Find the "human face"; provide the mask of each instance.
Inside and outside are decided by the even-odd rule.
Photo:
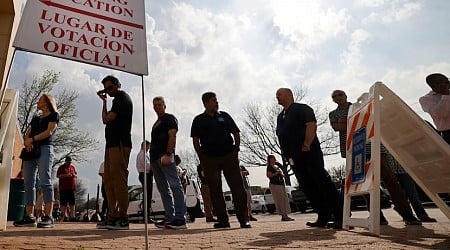
[[[277,162],[276,161],[275,157],[269,157],[268,161],[269,159],[269,165],[273,165]]]
[[[212,98],[208,100],[208,101],[204,103],[205,108],[207,113],[216,113],[218,111],[219,107],[217,99],[217,97],[212,97]]]
[[[37,103],[37,107],[40,111],[41,110],[48,108],[48,101],[46,97],[45,96],[41,96],[38,101]]]
[[[118,88],[118,85],[115,85],[111,82],[113,81],[105,81],[104,84],[104,92],[108,94],[110,97],[114,97],[117,92]]]
[[[282,105],[286,102],[287,96],[287,95],[286,91],[284,91],[280,89],[278,90],[277,90],[276,94],[276,98],[278,102],[278,104]]]
[[[335,103],[339,105],[346,104],[347,102],[347,98],[346,94],[342,91],[334,91],[332,94],[332,98]]]
[[[164,114],[165,112],[165,108],[166,108],[165,104],[163,100],[157,100],[153,101],[153,108],[156,113],[158,116],[158,117]]]

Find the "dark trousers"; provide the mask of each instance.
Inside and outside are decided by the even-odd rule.
[[[391,197],[391,200],[394,205],[394,210],[396,210],[404,219],[413,216],[411,208],[404,192],[387,161],[386,155],[382,154],[380,158],[380,166],[381,178]]]
[[[201,163],[210,191],[211,199],[213,207],[219,221],[222,222],[228,222],[229,220],[223,195],[221,173],[223,172],[226,181],[230,188],[236,212],[236,217],[240,223],[247,222],[248,220],[247,199],[240,171],[238,156],[238,151],[219,157],[205,156],[207,155],[201,157]]]
[[[103,182],[102,181],[101,190],[102,196],[103,198],[101,211],[101,215],[102,219],[105,218],[106,218],[108,209],[107,210],[108,206],[108,202],[106,193]]]
[[[414,181],[407,173],[403,173],[405,174],[395,174],[401,186],[402,186],[407,197],[416,214],[419,219],[424,217],[428,217],[428,215],[425,210],[419,197],[415,182]]]
[[[153,172],[151,171],[145,175],[147,175],[147,215],[150,216],[151,214],[152,197],[153,183]],[[143,188],[144,186],[144,174],[143,172],[139,172],[139,174],[138,178],[142,186]],[[144,217],[144,214],[143,215]],[[144,218],[145,220],[145,217]]]
[[[314,209],[318,214],[318,220],[330,221],[332,216],[336,220],[342,220],[343,214],[343,202],[337,190],[324,166],[323,154],[321,150],[316,149],[311,151],[302,153],[293,157],[292,158],[294,162],[293,171],[300,185],[303,189],[306,195],[310,201]]]
[[[439,132],[443,139],[450,145],[450,130],[446,130],[446,131]]]

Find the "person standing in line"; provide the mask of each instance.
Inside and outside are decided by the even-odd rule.
[[[424,96],[420,97],[419,101],[423,111],[427,112],[432,118],[437,130],[444,140],[450,145],[450,82],[447,76],[440,73],[435,73],[427,76],[426,79],[427,84],[430,86],[432,90]]]
[[[429,216],[425,210],[419,197],[415,182],[403,168],[397,160],[390,154],[388,154],[387,159],[391,168],[397,179],[404,191],[410,203],[418,218],[422,222],[437,222],[437,220],[433,218],[429,217]]]
[[[103,199],[101,209],[101,214],[102,221],[106,220],[107,214],[107,208],[108,204],[107,197],[104,185],[104,162],[102,162],[99,167],[99,169],[98,173],[102,180],[101,187],[101,192]]]
[[[61,211],[61,221],[63,222],[66,218],[67,212],[67,208],[69,208],[69,217],[68,221],[72,222],[76,221],[75,216],[75,191],[77,183],[76,184],[77,176],[77,172],[75,166],[71,164],[72,160],[71,156],[65,156],[65,163],[58,168],[57,173],[57,177],[59,180],[59,192]]]
[[[36,197],[35,184],[37,172],[39,175],[44,203],[44,215],[41,220],[37,225],[38,228],[50,228],[54,227],[54,221],[52,216],[54,193],[51,176],[54,153],[54,142],[55,134],[59,121],[59,115],[55,99],[51,96],[47,94],[43,94],[39,99],[37,103],[37,108],[41,111],[39,116],[34,117],[31,121],[24,137],[24,146],[28,152],[36,148],[41,152],[37,159],[23,160],[23,172],[25,188],[26,211],[24,217],[20,220],[14,222],[14,226],[21,227],[27,226],[32,227],[36,226],[36,219],[33,214]]]
[[[111,75],[105,77],[102,81],[104,89],[97,92],[103,104],[102,109],[102,120],[105,125],[105,136],[106,142],[104,162],[104,181],[108,204],[108,219],[97,224],[97,228],[104,228],[112,230],[129,230],[129,222],[127,212],[129,203],[128,196],[128,170],[129,158],[132,146],[131,135],[131,130],[133,110],[133,104],[131,98],[125,91],[121,90],[121,84],[117,78]],[[107,111],[107,95],[114,97],[110,111]]]
[[[177,172],[183,188],[184,193],[186,193],[186,189],[189,182],[188,179],[187,174],[187,170],[183,168],[180,166],[181,162],[181,157],[180,159],[179,155],[175,155],[174,160],[175,158],[175,163],[177,167]]]
[[[251,189],[248,176],[250,174],[248,170],[243,166],[241,164],[240,169],[243,181],[245,192],[246,190],[247,200],[247,204],[249,220],[252,221],[257,221],[257,219],[256,218],[252,216],[252,198]]]
[[[200,179],[201,187],[200,189],[202,196],[204,204],[204,210],[206,222],[217,222],[217,219],[214,218],[214,215],[209,187],[206,181],[206,179],[204,175],[204,170],[203,172],[202,168],[200,163],[197,167],[198,178]]]
[[[287,196],[285,185],[284,176],[283,172],[281,168],[281,164],[277,162],[274,155],[268,155],[267,160],[266,176],[270,180],[269,184],[269,188],[272,194],[275,205],[278,212],[281,216],[281,221],[293,221],[294,219],[288,216],[291,212],[288,195]]]
[[[150,146],[150,142],[146,140],[146,141],[141,144],[141,148],[137,156],[136,161],[136,168],[138,172],[138,178],[143,188],[144,188],[144,172],[147,180],[147,189],[146,187],[147,195],[147,209],[148,223],[154,223],[154,221],[150,218],[151,212],[152,199],[153,183],[153,172],[151,168],[150,161],[150,156],[149,152]],[[145,222],[145,216],[144,219]]]
[[[390,166],[388,161],[388,157],[390,154],[381,143],[380,150],[380,174],[381,179],[391,195],[391,199],[395,207],[394,208],[403,219],[406,225],[421,225],[421,222],[413,215],[407,199]],[[347,97],[344,91],[340,90],[336,90],[332,92],[332,99],[338,106],[336,110],[330,112],[329,116],[331,125],[334,130],[339,132],[341,156],[345,159],[346,153],[346,140],[347,120],[349,108],[351,103],[347,101]],[[380,225],[387,225],[388,222],[380,208]],[[370,159],[371,145],[369,142],[366,146],[366,155],[367,159]],[[370,206],[370,200],[368,195],[363,195],[369,209]]]
[[[240,144],[240,131],[233,119],[228,113],[221,111],[217,111],[219,107],[216,94],[212,92],[207,92],[202,95],[202,101],[205,108],[205,111],[194,118],[191,128],[191,136],[193,139],[194,148],[198,156],[209,187],[214,210],[217,216],[218,222],[214,224],[214,228],[229,228],[230,226],[225,201],[223,195],[221,173],[223,173],[231,191],[236,211],[236,216],[240,224],[240,228],[251,228],[249,221],[245,190],[240,172],[238,153]]]
[[[299,183],[318,214],[318,219],[314,222],[307,222],[306,226],[313,227],[328,227],[338,229],[342,229],[343,206],[343,202],[337,190],[324,166],[323,154],[316,133],[317,126],[314,112],[311,107],[305,104],[295,103],[292,91],[287,88],[279,88],[276,93],[276,97],[280,105],[283,106],[283,111],[278,115],[276,131],[284,157],[289,160],[290,164]]]
[[[187,209],[182,185],[178,175],[174,157],[175,156],[176,136],[178,129],[178,121],[174,115],[166,113],[166,105],[163,97],[159,96],[153,99],[153,108],[158,117],[152,128],[150,153],[151,163],[156,184],[161,196],[165,212],[165,216],[164,220],[154,223],[157,228],[187,229],[185,215]]]

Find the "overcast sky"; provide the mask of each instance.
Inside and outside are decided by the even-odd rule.
[[[313,0],[272,1],[252,0],[207,1],[203,0],[181,1],[160,1],[146,0],[146,16],[149,75],[144,77],[146,96],[145,109],[148,139],[151,127],[156,118],[151,103],[153,97],[159,95],[166,97],[167,112],[172,113],[179,118],[178,150],[191,147],[190,128],[193,117],[202,111],[201,94],[206,91],[217,92],[220,109],[228,111],[242,128],[243,108],[248,102],[275,103],[275,90],[280,87],[297,87],[301,85],[309,89],[309,95],[330,110],[335,108],[330,96],[333,89],[345,89],[350,101],[355,100],[376,81],[382,81],[424,118],[430,119],[420,108],[418,98],[430,91],[424,80],[426,75],[435,72],[450,73],[450,33],[446,26],[449,22],[450,0],[411,1],[399,0],[357,0],[353,1]],[[135,159],[142,135],[141,81],[140,77],[121,72],[24,52],[17,52],[9,82],[9,87],[18,88],[25,80],[31,81],[32,77],[50,69],[62,73],[58,88],[66,88],[78,91],[80,96],[77,105],[79,114],[78,125],[80,129],[87,130],[100,141],[99,150],[91,153],[84,163],[77,163],[79,175],[89,187],[92,194],[100,180],[96,173],[103,156],[104,128],[101,121],[101,102],[95,92],[102,88],[101,79],[108,74],[116,75],[122,83],[122,88],[132,96],[134,103],[134,112],[132,133],[134,148],[131,156],[129,184],[138,183],[135,165]],[[269,186],[263,168],[252,168],[250,178],[253,185]],[[344,161],[336,156],[325,159],[328,167],[340,165]]]

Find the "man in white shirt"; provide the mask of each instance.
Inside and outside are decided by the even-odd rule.
[[[440,134],[447,143],[450,144],[450,82],[448,78],[444,75],[440,73],[434,73],[427,76],[426,79],[427,84],[431,87],[432,91],[427,94],[419,99],[422,108],[425,112],[429,113],[432,118],[435,125]]]
[[[147,214],[149,219],[148,220],[149,224],[155,222],[149,217],[151,213],[152,194],[153,186],[153,173],[151,169],[150,162],[150,154],[149,156],[150,142],[146,141],[141,144],[141,148],[140,151],[137,156],[136,161],[136,168],[138,172],[139,176],[138,175],[139,180],[142,185],[143,188],[144,186],[144,173],[146,173],[147,181]],[[145,161],[145,166],[144,164]],[[144,219],[145,221],[145,216]]]

